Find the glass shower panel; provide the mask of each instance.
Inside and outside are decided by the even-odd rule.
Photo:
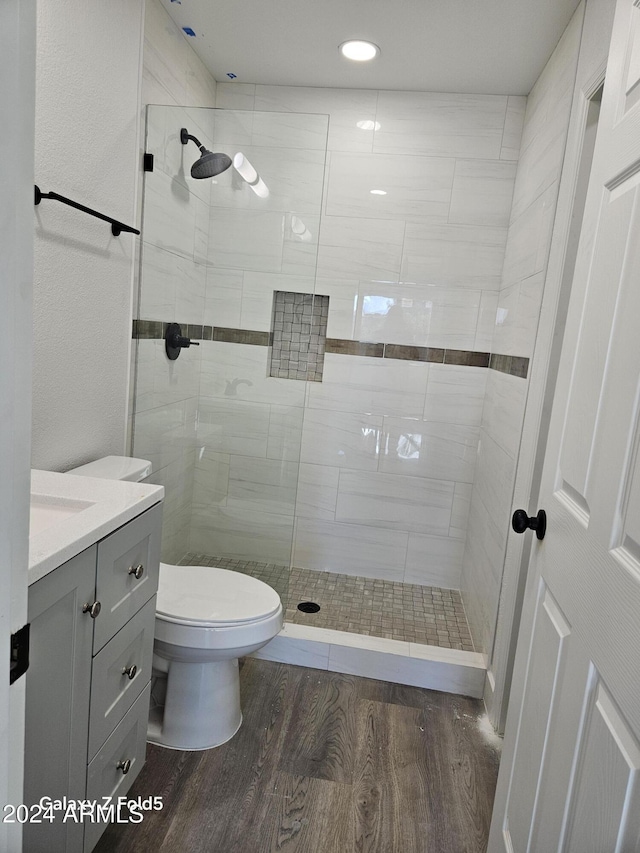
[[[314,291],[328,124],[328,116],[154,106],[148,107],[146,152],[154,155],[153,171],[145,173],[139,306],[136,324],[136,371],[132,454],[152,460],[155,481],[166,487],[162,556],[165,562],[195,561],[246,571],[266,580],[285,598],[290,567],[306,383],[296,355],[278,352],[278,371],[271,368],[275,293],[285,293],[286,303],[302,305]],[[181,127],[197,138],[207,149],[234,157],[236,165],[208,180],[194,180],[190,174],[191,165],[201,156],[195,142],[181,143]],[[164,331],[169,322],[180,323],[183,334],[200,345],[183,349],[174,362],[165,356]],[[303,325],[293,330],[291,349],[298,346]],[[289,379],[281,366],[291,363]]]

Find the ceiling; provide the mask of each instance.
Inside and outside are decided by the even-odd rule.
[[[179,27],[191,27],[196,37],[185,36],[217,81],[229,81],[228,73],[235,74],[237,82],[261,84],[527,95],[554,48],[580,0],[160,0]],[[338,45],[351,38],[371,40],[381,48],[381,55],[371,63],[355,63],[338,56]]]

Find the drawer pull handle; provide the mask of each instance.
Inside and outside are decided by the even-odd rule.
[[[96,601],[92,604],[86,603],[83,605],[82,612],[85,613],[89,613],[92,619],[95,619],[99,614],[101,610],[101,603],[98,601]]]
[[[138,580],[142,577],[144,570],[144,566],[141,564],[129,567],[128,572],[129,575],[134,575]]]
[[[122,674],[128,676],[129,680],[133,680],[136,675],[137,671],[137,665],[132,665],[122,669]]]
[[[131,765],[131,759],[127,759],[123,761],[121,760],[117,762],[116,768],[121,770],[124,776],[129,772]]]

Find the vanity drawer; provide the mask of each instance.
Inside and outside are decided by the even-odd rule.
[[[131,621],[126,624],[107,644],[92,661],[92,688],[90,718],[88,757],[90,761],[125,714],[151,678],[156,600],[155,595]],[[134,672],[133,678],[128,677]]]
[[[161,520],[162,516],[162,504],[158,504],[98,543],[97,575],[96,580],[96,599],[100,602],[101,610],[95,620],[93,650],[95,654],[112,638],[157,591],[159,570]],[[136,569],[140,576],[136,578]]]
[[[87,777],[86,799],[103,803],[103,797],[111,797],[115,800],[127,793],[143,766],[146,753],[146,741],[150,696],[150,683],[145,689],[88,766]],[[103,823],[85,823],[84,850],[91,851],[106,828]],[[130,760],[130,766],[126,774],[117,765]]]

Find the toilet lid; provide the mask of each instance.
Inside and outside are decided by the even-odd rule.
[[[281,604],[278,593],[264,582],[242,573],[214,567],[198,566],[177,566],[160,563],[160,573],[156,609],[156,613],[168,621],[189,625],[225,626],[261,620],[275,613]]]

